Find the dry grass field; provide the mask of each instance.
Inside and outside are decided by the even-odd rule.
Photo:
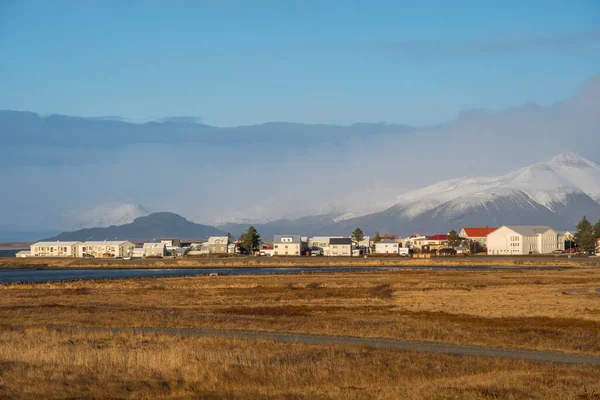
[[[46,326],[163,327],[184,327],[257,330],[391,338],[600,355],[600,269],[579,269],[556,271],[416,271],[296,275],[199,277],[0,285],[0,397],[84,398],[103,397],[158,398],[162,397],[237,398],[345,398],[352,399],[383,398],[472,399],[495,398],[547,398],[600,399],[600,367],[542,364],[516,360],[426,354],[348,346],[295,344],[233,339],[167,337],[159,335],[111,334],[60,331]]]
[[[600,267],[600,258],[592,257],[577,257],[569,258],[565,255],[505,256],[492,256],[482,255],[469,257],[457,256],[450,256],[427,259],[396,257],[371,256],[367,258],[357,257],[247,257],[243,256],[206,258],[200,257],[149,259],[139,259],[129,260],[101,258],[92,259],[70,258],[0,258],[0,268],[146,268],[193,268],[280,267],[357,267],[364,266],[368,267],[389,266],[460,266],[471,267],[475,266],[534,267],[554,266],[571,267]]]

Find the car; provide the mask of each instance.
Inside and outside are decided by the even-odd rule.
[[[578,248],[569,248],[564,250],[565,253],[572,253],[572,254],[580,252]]]
[[[123,257],[123,260],[130,260],[133,258],[129,257]]]
[[[553,250],[552,253],[555,254],[560,254],[564,253],[564,251],[559,249],[555,249],[557,250]]]

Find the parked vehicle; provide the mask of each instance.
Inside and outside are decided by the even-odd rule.
[[[398,249],[398,252],[399,256],[406,257],[408,257],[410,254],[410,249],[405,247],[402,247]]]
[[[564,253],[572,253],[572,254],[580,252],[578,248],[568,248],[570,249],[565,249]]]
[[[564,251],[559,249],[555,249],[557,250],[553,250],[552,253],[555,254],[560,254],[564,253]]]

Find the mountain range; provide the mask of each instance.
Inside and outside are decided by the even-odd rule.
[[[600,165],[572,153],[563,153],[552,159],[497,176],[485,177],[470,176],[447,180],[401,195],[393,199],[377,202],[384,205],[379,211],[367,212],[373,206],[365,204],[365,209],[350,210],[339,214],[328,214],[292,219],[283,219],[255,225],[260,232],[268,235],[282,233],[298,232],[316,234],[348,234],[357,227],[370,234],[381,232],[405,235],[417,232],[430,233],[447,232],[452,229],[458,230],[464,226],[496,226],[508,224],[549,225],[559,229],[572,229],[584,214],[593,219],[600,217]],[[219,228],[236,234],[246,229],[248,224],[230,224],[219,225]]]

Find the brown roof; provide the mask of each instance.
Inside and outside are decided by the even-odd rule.
[[[463,228],[468,237],[484,237],[488,235],[494,231],[498,229],[499,228],[491,228],[487,226],[483,228]]]

